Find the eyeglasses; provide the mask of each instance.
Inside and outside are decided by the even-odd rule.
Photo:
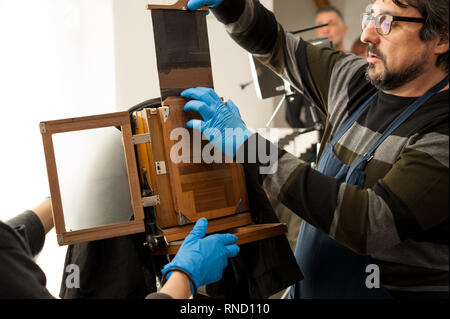
[[[375,20],[375,25],[377,32],[381,35],[388,35],[391,30],[391,26],[393,21],[399,21],[419,23],[425,23],[426,20],[424,18],[408,17],[397,16],[393,16],[389,14],[379,14],[375,16],[371,15],[371,14],[366,12],[361,15],[362,23],[362,30],[364,31],[370,24],[371,20]]]

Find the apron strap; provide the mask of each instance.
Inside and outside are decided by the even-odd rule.
[[[416,111],[427,101],[434,95],[436,94],[446,86],[448,82],[448,78],[445,78],[419,98],[406,109],[392,122],[381,136],[377,140],[368,150],[364,155],[356,159],[352,164],[347,174],[347,178],[348,180],[355,170],[359,167],[362,162],[369,162],[373,157],[375,151],[387,137],[391,135],[393,131],[399,127],[402,124]]]
[[[444,78],[443,80],[429,90],[429,91],[419,98],[405,110],[390,124],[386,130],[373,145],[372,145],[364,156],[365,160],[368,161],[373,155],[375,151],[387,137],[391,135],[393,131],[399,127],[402,124],[416,111],[426,102],[446,86],[448,82],[448,78]]]

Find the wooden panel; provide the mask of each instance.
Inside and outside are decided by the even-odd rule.
[[[202,217],[210,219],[234,214],[236,207],[241,199],[243,203],[243,211],[248,211],[249,207],[244,174],[241,164],[233,163],[225,163],[225,157],[221,154],[222,163],[207,164],[203,162],[201,156],[195,157],[193,153],[194,134],[198,134],[198,138],[202,138],[199,132],[186,128],[186,122],[194,118],[201,118],[197,112],[184,112],[183,108],[186,100],[180,97],[169,97],[162,104],[169,107],[169,116],[165,122],[161,114],[161,124],[165,146],[165,151],[171,182],[174,197],[175,209],[180,212],[193,222]],[[184,158],[190,163],[175,163],[171,158],[171,151],[175,144],[179,145],[183,142],[183,147],[189,151],[189,155]],[[189,133],[189,138],[178,137],[178,140],[171,140],[171,132],[175,129],[181,129]],[[192,192],[189,197],[196,204],[189,204],[186,198],[185,192]],[[196,158],[200,163],[193,163]],[[195,206],[195,212],[191,211]],[[206,146],[207,142],[201,145]]]
[[[155,161],[163,161],[167,163],[167,160],[165,156],[161,124],[159,119],[159,115],[151,115],[150,108],[136,113],[138,124],[136,130],[136,134],[150,133],[152,142],[149,144],[141,144],[137,145],[137,152],[140,168],[139,170],[142,175],[142,167],[147,167],[147,177],[154,193],[160,195],[160,205],[156,205],[157,224],[162,228],[172,227],[178,224],[176,211],[174,205],[171,182],[168,174],[156,175]]]
[[[136,167],[136,158],[134,149],[134,145],[132,142],[132,133],[131,126],[129,120],[129,115],[127,115],[128,122],[121,126],[123,144],[129,185],[130,190],[131,202],[133,208],[134,216],[134,220],[144,220],[144,214],[142,202],[140,186],[137,168]]]
[[[252,223],[251,214],[249,213],[244,213],[235,215],[216,219],[208,221],[208,225],[207,234],[209,234],[237,227],[242,226],[248,225]],[[185,238],[193,228],[195,224],[191,224],[187,225],[179,226],[176,227],[165,229],[163,231],[165,235],[168,242],[171,242],[181,240]]]
[[[287,233],[287,228],[286,224],[276,223],[278,224],[272,224],[250,225],[226,230],[225,233],[230,233],[235,235],[239,238],[236,243],[238,245],[243,245],[248,243],[257,241],[278,236]],[[159,255],[161,254],[166,255],[175,255],[178,251],[183,241],[175,241],[170,243],[168,247],[164,248],[159,248],[153,253]]]
[[[193,87],[201,86],[213,88],[213,82],[210,57],[208,36],[206,22],[206,16],[204,12],[196,11],[169,10],[151,9],[159,78],[161,98],[163,100],[170,96],[178,96],[185,89]]]
[[[62,245],[102,239],[136,233],[145,231],[144,224],[144,216],[138,176],[136,166],[136,162],[131,135],[131,129],[128,112],[114,113],[52,121],[41,122],[40,126],[43,142],[51,197],[53,218],[55,224],[55,228],[59,244]],[[134,221],[119,223],[98,227],[80,230],[72,232],[66,232],[64,217],[53,143],[52,136],[54,134],[106,127],[121,126],[122,137],[130,191],[131,200],[134,216]]]

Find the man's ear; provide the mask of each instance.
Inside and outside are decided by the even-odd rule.
[[[436,43],[434,51],[435,54],[438,55],[443,54],[449,51],[449,30],[446,30],[442,32],[439,39]]]

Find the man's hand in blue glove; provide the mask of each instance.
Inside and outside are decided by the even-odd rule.
[[[209,6],[207,7],[213,8],[217,7],[223,0],[190,0],[187,5],[187,8],[190,10],[196,10],[204,6]]]
[[[215,91],[209,88],[198,87],[185,90],[181,93],[181,96],[192,100],[185,104],[184,111],[196,111],[200,113],[204,120],[192,120],[186,123],[187,127],[200,130],[209,141],[217,148],[218,148],[228,156],[233,158],[240,147],[253,133],[248,129],[242,120],[238,109],[234,103],[230,100],[224,104]]]
[[[207,229],[208,223],[207,219],[201,217],[197,222],[189,235],[185,239],[174,259],[163,268],[162,273],[163,275],[169,272],[166,276],[167,280],[170,276],[170,272],[175,270],[180,269],[188,273],[195,282],[196,288],[205,285],[218,281],[222,278],[223,269],[228,265],[228,258],[234,257],[239,253],[240,249],[237,245],[232,245],[237,241],[237,237],[231,234],[215,234],[204,238]]]

